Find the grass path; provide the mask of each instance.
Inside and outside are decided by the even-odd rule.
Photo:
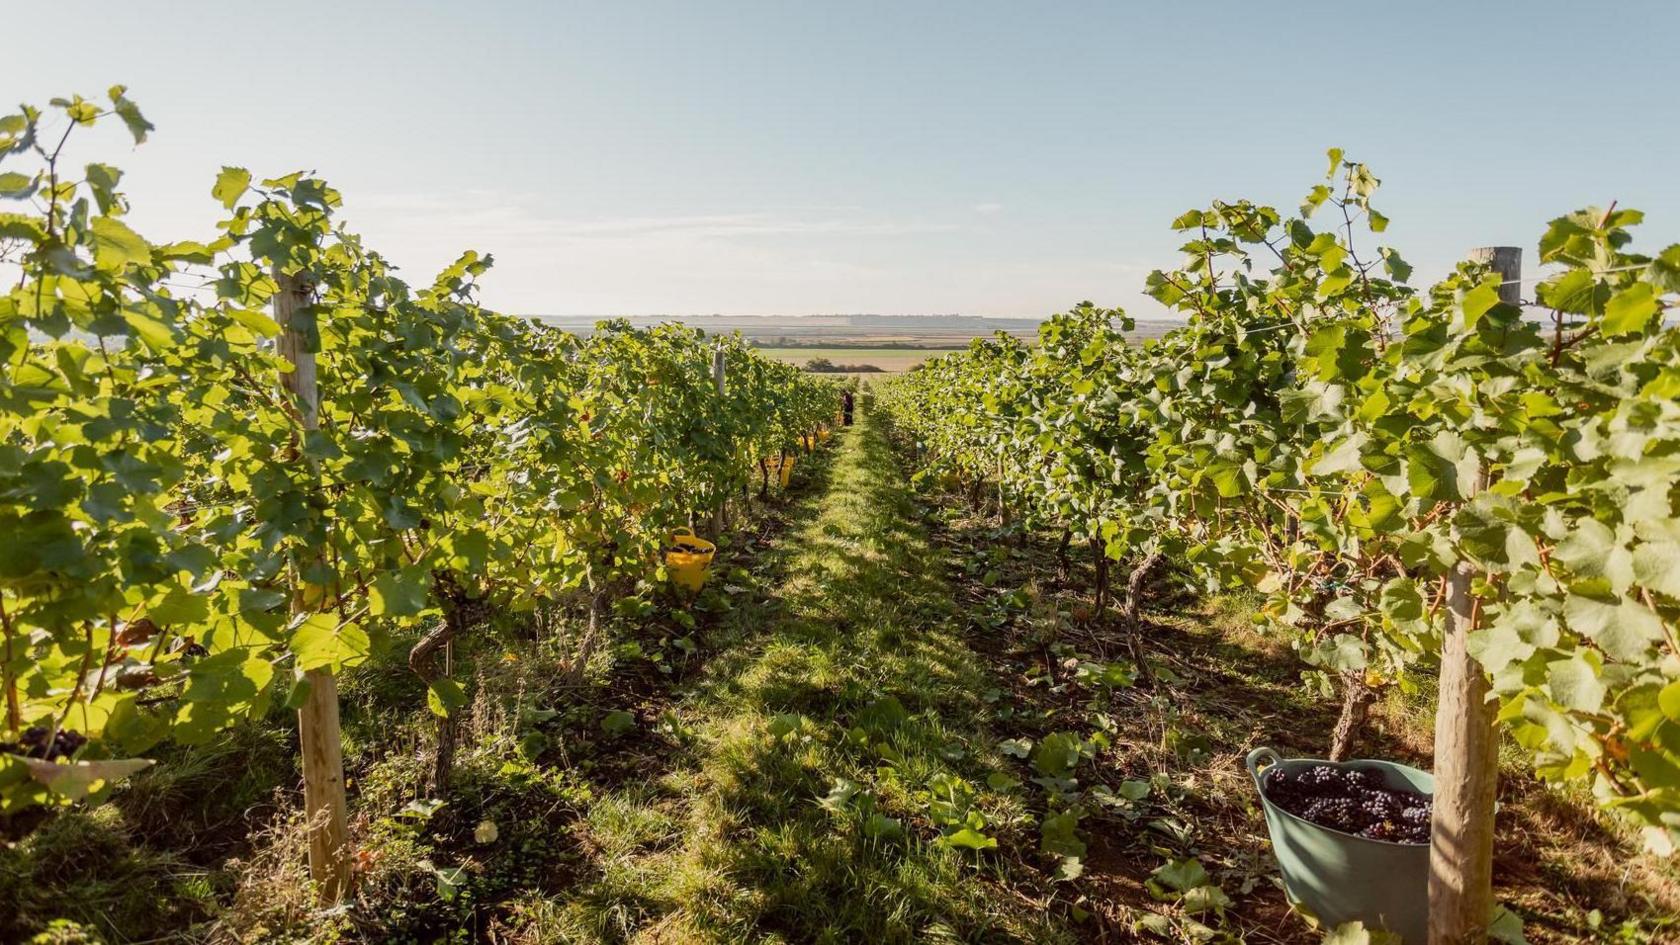
[[[985,774],[1001,764],[985,724],[986,671],[960,638],[940,552],[930,544],[905,480],[880,430],[868,418],[841,434],[827,485],[795,518],[805,525],[785,535],[771,554],[778,581],[767,608],[745,611],[709,643],[718,653],[679,703],[679,714],[691,733],[689,750],[663,774],[600,799],[587,816],[599,873],[558,906],[570,933],[609,942],[800,942],[1061,941],[1067,938],[1034,895],[1002,882],[1003,861],[935,841],[965,819],[995,834],[1028,823],[1018,801],[985,789]]]

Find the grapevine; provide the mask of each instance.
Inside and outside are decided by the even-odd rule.
[[[209,239],[154,243],[129,227],[120,169],[99,162],[71,171],[64,149],[74,134],[115,116],[140,144],[152,128],[120,86],[101,104],[78,96],[0,117],[0,264],[17,273],[0,307],[0,618],[4,740],[22,748],[0,754],[0,811],[77,798],[139,768],[160,742],[202,743],[233,723],[298,697],[305,671],[355,666],[403,642],[441,720],[466,701],[461,685],[438,671],[429,654],[493,607],[518,613],[572,593],[627,594],[661,573],[659,550],[673,528],[745,487],[753,458],[815,432],[838,398],[830,384],[758,356],[742,341],[672,324],[645,330],[608,322],[586,338],[483,308],[476,291],[492,260],[468,251],[427,285],[414,288],[338,219],[339,193],[306,172],[259,180],[242,168],[224,168],[210,190],[227,214]],[[266,310],[283,286],[300,286],[302,334],[319,367],[320,427],[310,430],[278,379],[294,368],[275,345],[282,328]],[[727,394],[718,398],[709,371],[720,346],[730,373]]]
[[[885,386],[879,400],[932,474],[993,483],[1034,523],[1095,541],[1106,560],[1141,562],[1161,553],[1182,562],[1209,589],[1253,587],[1266,596],[1261,622],[1293,640],[1314,687],[1396,685],[1411,690],[1433,670],[1443,634],[1446,578],[1462,561],[1475,567],[1478,619],[1470,644],[1500,699],[1499,719],[1544,780],[1588,783],[1601,804],[1642,824],[1650,848],[1669,853],[1680,838],[1680,364],[1680,330],[1665,320],[1680,292],[1680,245],[1645,254],[1631,248],[1638,210],[1587,209],[1555,219],[1540,238],[1539,260],[1552,268],[1524,307],[1499,301],[1499,277],[1469,262],[1423,293],[1407,285],[1411,268],[1393,248],[1372,246],[1389,222],[1371,203],[1379,183],[1367,167],[1332,149],[1327,180],[1314,186],[1295,217],[1246,201],[1218,202],[1173,221],[1185,238],[1183,267],[1150,275],[1149,293],[1186,320],[1163,338],[1129,344],[1125,314],[1085,303],[1043,324],[1037,345],[984,340]],[[1334,222],[1314,228],[1321,210]]]

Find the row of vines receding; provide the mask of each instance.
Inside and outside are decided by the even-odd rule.
[[[203,744],[233,722],[307,700],[310,674],[387,658],[411,663],[442,726],[467,697],[437,659],[441,648],[490,608],[514,613],[581,596],[597,605],[647,591],[671,532],[750,487],[757,459],[791,449],[831,417],[838,399],[833,386],[754,353],[739,337],[714,338],[675,323],[645,330],[610,321],[585,338],[485,309],[475,299],[490,258],[467,252],[426,286],[411,286],[335,217],[341,195],[307,173],[257,180],[243,168],[224,168],[210,192],[226,213],[209,239],[154,242],[129,226],[120,169],[100,162],[72,166],[66,151],[76,133],[115,117],[140,144],[152,127],[118,86],[103,104],[78,97],[0,117],[0,272],[12,282],[0,300],[0,736],[0,813],[84,797],[147,765],[146,754],[164,742]],[[306,361],[314,364],[314,388],[280,383]],[[720,349],[728,376],[721,396],[711,370]],[[294,293],[282,322],[276,294]]]
[[[1636,209],[1587,209],[1553,220],[1538,243],[1544,276],[1526,282],[1519,305],[1500,300],[1500,275],[1469,262],[1425,292],[1406,285],[1412,269],[1395,250],[1373,244],[1389,221],[1370,203],[1379,183],[1366,166],[1331,151],[1329,173],[1292,216],[1248,201],[1221,202],[1181,215],[1183,267],[1150,275],[1148,293],[1186,320],[1163,338],[1131,344],[1126,314],[1085,303],[1044,323],[1035,344],[999,334],[884,385],[878,399],[931,475],[996,492],[1010,513],[1135,567],[1171,559],[1210,589],[1252,588],[1266,597],[1257,621],[1292,640],[1315,689],[1415,688],[1439,666],[1449,578],[1462,561],[1472,566],[1475,621],[1468,643],[1499,701],[1498,722],[1546,781],[1589,783],[1599,803],[1638,822],[1652,850],[1669,853],[1680,839],[1680,331],[1666,320],[1680,291],[1680,245],[1642,254],[1633,248]]]

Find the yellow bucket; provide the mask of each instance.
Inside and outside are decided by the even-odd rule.
[[[819,441],[824,442],[828,441],[831,435],[831,429],[824,427],[818,430]]]
[[[691,529],[684,528],[674,531],[670,536],[670,547],[665,552],[665,563],[672,582],[693,593],[698,593],[707,581],[710,566],[716,551],[716,545],[696,536]]]
[[[783,460],[780,465],[780,480],[781,486],[785,489],[790,485],[791,473],[794,463],[795,458],[792,454],[788,454]]]

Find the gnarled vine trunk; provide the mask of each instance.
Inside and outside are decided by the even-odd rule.
[[[1342,677],[1343,687],[1343,699],[1341,713],[1333,732],[1329,755],[1331,761],[1345,761],[1352,755],[1363,734],[1371,705],[1375,702],[1378,691],[1367,684],[1360,673],[1344,673]]]
[[[1160,552],[1152,552],[1134,567],[1127,581],[1125,596],[1122,606],[1122,619],[1124,638],[1141,678],[1146,681],[1153,681],[1153,675],[1148,661],[1145,656],[1140,628],[1140,612],[1145,589],[1149,576],[1165,558]]]
[[[488,606],[483,599],[473,597],[447,572],[433,572],[433,589],[442,607],[443,618],[440,624],[424,636],[411,648],[408,658],[409,668],[430,687],[443,675],[438,665],[437,655],[463,632],[484,618]],[[431,787],[434,793],[441,794],[447,790],[459,729],[459,708],[450,707],[448,715],[437,718],[437,747]]]
[[[1164,556],[1159,552],[1152,552],[1134,567],[1127,581],[1126,596],[1123,605],[1123,617],[1125,626],[1128,632],[1137,632],[1139,621],[1139,617],[1144,589],[1150,575],[1163,560]]]
[[[997,519],[1000,527],[1007,527],[1010,520],[1004,476],[1004,464],[1001,455],[996,465],[997,479],[995,494],[995,498],[997,509]]]
[[[599,620],[605,593],[593,592],[590,596],[587,622],[584,634],[580,640],[569,665],[565,670],[564,678],[567,685],[577,687],[583,684],[588,665],[599,640]]]

